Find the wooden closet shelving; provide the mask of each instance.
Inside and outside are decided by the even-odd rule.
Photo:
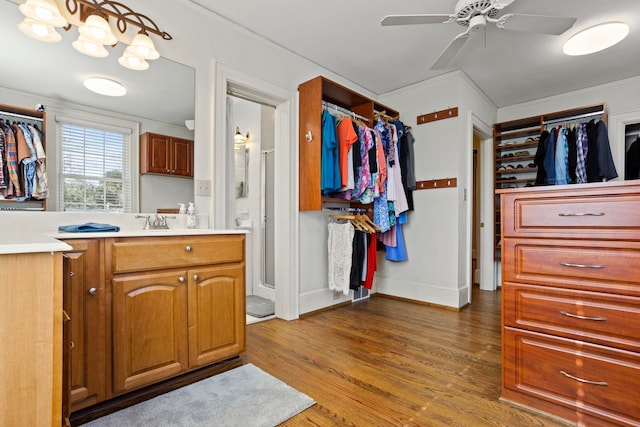
[[[376,113],[384,112],[386,116],[399,117],[399,113],[395,110],[366,97],[322,76],[317,77],[299,85],[299,211],[306,211],[321,210],[324,202],[353,204],[360,207],[361,203],[335,198],[324,198],[321,193],[321,153],[322,147],[321,128],[323,100],[347,110],[367,120],[369,126],[373,127]]]
[[[564,122],[571,122],[579,120],[585,120],[591,117],[607,122],[606,105],[603,103],[518,119],[494,124],[493,129],[494,153],[494,191],[509,188],[530,187],[535,185],[537,170],[534,161],[539,141],[539,137],[544,129],[553,127]],[[501,259],[501,232],[500,209],[500,196],[496,193],[494,199],[494,259]]]
[[[9,119],[11,123],[25,121],[33,122],[39,124],[42,135],[42,144],[46,152],[46,113],[43,111],[32,110],[3,104],[0,104],[0,119]],[[20,201],[10,198],[8,199],[0,199],[0,211],[5,210],[20,210],[43,211],[46,209],[46,200],[29,199],[24,201]]]

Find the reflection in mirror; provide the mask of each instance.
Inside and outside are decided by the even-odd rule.
[[[249,149],[245,144],[235,146],[235,187],[236,199],[248,197],[248,171]]]
[[[140,133],[147,131],[193,140],[193,131],[186,128],[185,121],[195,119],[195,69],[162,57],[151,62],[148,71],[134,71],[121,67],[118,61],[126,46],[122,43],[107,47],[110,56],[103,58],[92,58],[75,51],[71,43],[78,38],[78,30],[74,26],[68,31],[57,29],[63,39],[57,43],[45,43],[26,36],[18,30],[16,25],[24,19],[17,6],[24,0],[0,0],[0,24],[3,29],[2,35],[3,59],[0,63],[0,104],[35,110],[36,104],[44,104],[47,113],[46,138],[47,163],[50,190],[55,186],[56,154],[56,115],[63,114],[67,116],[78,111],[90,113],[94,116],[122,119],[138,124]],[[140,180],[140,210],[160,208],[177,206],[176,202],[184,202],[193,200],[193,180],[142,176]],[[90,92],[83,85],[83,79],[94,76],[106,77],[120,82],[128,89],[125,97],[107,97]],[[154,39],[158,51],[169,50],[171,41],[161,40]],[[47,203],[47,211],[56,206],[56,197],[51,191]],[[175,199],[167,194],[167,188],[176,195]],[[152,15],[152,11],[140,11]]]

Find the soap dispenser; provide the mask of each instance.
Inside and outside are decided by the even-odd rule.
[[[187,227],[188,229],[192,229],[196,228],[196,216],[195,207],[193,202],[189,202],[189,205],[187,209]]]
[[[179,203],[178,206],[179,206],[178,219],[177,221],[179,230],[180,229],[182,229],[186,228],[187,222],[187,209],[184,203]]]

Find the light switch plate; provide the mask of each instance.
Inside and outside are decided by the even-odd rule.
[[[195,195],[198,196],[211,196],[211,181],[207,180],[196,180],[196,184]]]

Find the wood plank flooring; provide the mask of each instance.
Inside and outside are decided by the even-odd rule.
[[[517,408],[499,401],[501,381],[500,293],[474,289],[472,305],[458,312],[384,297],[375,297],[350,305],[318,313],[291,322],[275,319],[247,326],[247,351],[240,357],[244,362],[253,364],[313,398],[317,404],[286,422],[282,426],[518,426],[567,426],[561,422]]]

